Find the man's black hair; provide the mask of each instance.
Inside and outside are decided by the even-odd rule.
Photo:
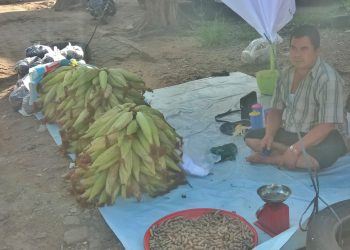
[[[296,27],[291,33],[290,40],[290,44],[293,37],[294,38],[300,38],[305,36],[308,37],[313,45],[314,49],[318,49],[320,46],[320,35],[318,30],[315,26],[309,25],[303,25]]]

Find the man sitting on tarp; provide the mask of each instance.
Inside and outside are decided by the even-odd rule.
[[[291,65],[281,72],[272,99],[272,108],[267,115],[266,129],[249,130],[245,138],[246,144],[255,152],[246,159],[252,163],[264,163],[293,168],[306,168],[311,167],[316,169],[330,166],[341,156],[347,152],[346,142],[347,128],[346,110],[344,104],[349,92],[339,74],[319,57],[320,38],[318,30],[314,26],[304,25],[295,29],[291,34],[289,54]],[[298,132],[303,139],[299,141]],[[302,153],[305,147],[306,154]]]

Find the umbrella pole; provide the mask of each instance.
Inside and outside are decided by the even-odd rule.
[[[274,43],[270,43],[270,69],[273,70],[275,69],[275,61],[276,57],[275,59],[276,49],[276,44]]]

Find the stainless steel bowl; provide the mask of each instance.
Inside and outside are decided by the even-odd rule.
[[[262,198],[261,199],[267,203],[280,203],[284,201],[289,197],[291,193],[291,189],[288,187],[284,185],[276,184],[269,184],[267,185],[261,186],[257,191],[258,195]]]

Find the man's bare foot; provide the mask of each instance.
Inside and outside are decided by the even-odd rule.
[[[255,152],[256,153],[252,153],[250,156],[246,157],[246,160],[251,163],[260,164],[269,164],[281,166],[283,161],[282,160],[282,156],[278,155],[272,156],[264,156],[259,153]]]

